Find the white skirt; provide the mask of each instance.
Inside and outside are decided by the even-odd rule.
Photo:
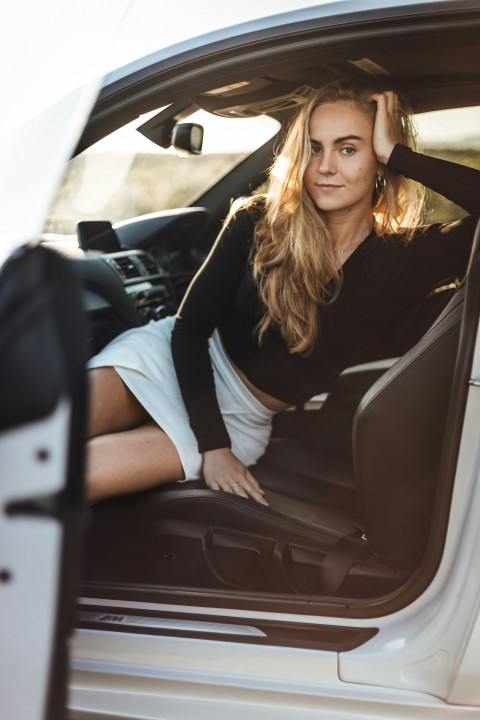
[[[175,321],[174,315],[156,321],[150,321],[147,325],[129,330],[118,336],[88,362],[88,368],[113,367],[130,390],[153,419],[171,439],[177,450],[184,470],[185,480],[195,479],[201,476],[203,458],[198,449],[197,441],[189,423],[189,418],[181,394],[173,362],[171,350],[171,335]],[[232,451],[239,460],[247,466],[253,465],[263,455],[270,438],[274,412],[265,407],[247,388],[233,367],[226,354],[216,330],[208,342],[213,369],[217,397],[222,415],[232,443]]]

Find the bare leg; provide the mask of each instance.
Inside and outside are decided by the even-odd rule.
[[[87,437],[91,438],[101,435],[119,432],[137,427],[152,420],[143,407],[127,387],[113,367],[100,367],[88,371],[89,397],[89,411],[87,431]]]
[[[183,469],[176,448],[168,437],[155,423],[150,422],[133,429],[118,433],[108,434],[91,439],[87,445],[87,471],[86,475],[87,501],[93,503],[111,496],[145,490],[164,483],[180,480],[184,477]]]
[[[90,413],[88,427],[87,456],[86,487],[87,501],[93,503],[111,496],[145,490],[160,484],[183,479],[184,475],[178,452],[169,437],[159,428],[125,385],[113,368],[99,368],[89,372],[90,388]]]

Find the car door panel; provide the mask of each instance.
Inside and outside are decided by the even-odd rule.
[[[70,630],[81,516],[85,382],[84,364],[86,336],[78,286],[65,260],[45,248],[20,248],[5,264],[0,275],[0,579],[0,674],[2,685],[2,716],[9,719],[52,720],[65,717],[66,641]]]

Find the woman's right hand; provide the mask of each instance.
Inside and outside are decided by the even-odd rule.
[[[233,453],[229,448],[221,448],[204,452],[203,457],[203,473],[206,485],[211,489],[227,492],[248,498],[251,498],[264,505],[269,505],[264,496],[264,492],[248,469]]]
[[[377,102],[377,107],[374,125],[373,139],[374,151],[379,162],[386,165],[394,146],[401,141],[401,129],[398,108],[398,99],[396,94],[392,91],[388,91],[383,93],[374,94],[371,99]]]

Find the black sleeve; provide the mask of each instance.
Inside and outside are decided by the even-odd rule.
[[[197,439],[200,452],[232,445],[220,411],[216,395],[213,372],[209,352],[208,341],[219,322],[225,315],[234,300],[239,283],[248,263],[254,226],[252,216],[245,210],[240,210],[221,232],[208,257],[194,278],[180,306],[172,335],[172,351],[175,368],[181,391],[189,416],[191,427]]]
[[[418,153],[403,145],[396,144],[387,163],[387,168],[397,175],[403,175],[418,182],[445,197],[461,207],[471,214],[476,215],[480,214],[480,171],[470,167]]]
[[[437,288],[463,278],[467,270],[477,217],[480,212],[480,170],[414,152],[409,148],[397,143],[386,166],[396,174],[404,175],[439,193],[471,213],[468,217],[446,224],[435,223],[418,229],[408,246],[408,250],[403,253],[403,264],[402,285],[405,302],[409,301],[412,307]]]

